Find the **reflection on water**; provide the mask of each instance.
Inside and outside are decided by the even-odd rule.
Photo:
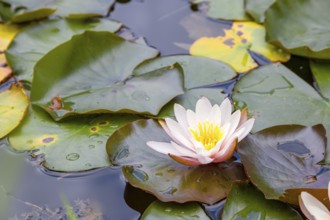
[[[25,153],[18,154],[10,151],[6,146],[0,147],[0,175],[1,173],[0,185],[3,186],[9,195],[5,196],[2,189],[0,189],[0,206],[5,207],[4,201],[7,200],[6,209],[2,210],[3,216],[0,215],[0,219],[7,219],[26,212],[31,212],[34,206],[47,208],[54,211],[63,205],[60,196],[64,195],[70,202],[73,206],[75,200],[86,201],[95,201],[100,204],[102,212],[107,219],[138,219],[139,213],[129,208],[124,199],[125,182],[119,169],[106,168],[88,175],[81,175],[75,178],[63,177],[65,178],[46,175],[32,162],[28,161]]]

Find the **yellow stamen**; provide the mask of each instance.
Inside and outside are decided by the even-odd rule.
[[[202,144],[206,150],[209,150],[215,147],[216,143],[223,138],[223,132],[220,127],[220,124],[213,124],[207,120],[203,122],[199,122],[197,126],[197,129],[195,130],[191,128],[189,130],[191,133],[194,139]]]

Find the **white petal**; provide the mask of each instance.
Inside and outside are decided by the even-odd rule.
[[[196,115],[192,110],[188,109],[187,112],[187,116],[188,124],[190,128],[195,129],[197,128],[197,122]]]
[[[213,162],[213,158],[208,157],[200,154],[197,154],[197,158],[200,163],[203,164],[208,164],[212,162]]]
[[[253,118],[252,118],[247,121],[238,129],[236,131],[233,135],[237,135],[238,139],[239,142],[247,136],[252,129],[254,124],[255,119]]]
[[[224,124],[228,121],[231,115],[232,109],[231,103],[229,99],[227,98],[221,103],[220,107],[221,113],[221,123]]]
[[[329,180],[328,187],[328,197],[330,201],[330,182]]]
[[[314,216],[316,220],[329,220],[330,218],[330,213],[328,209],[318,200],[313,196],[310,194],[306,192],[302,192],[300,195],[299,202],[301,209],[306,216],[310,218],[312,216]]]
[[[212,106],[210,102],[206,97],[202,97],[197,101],[196,108],[196,112],[197,120],[199,121],[203,121],[207,119],[208,119],[209,114],[212,108]]]
[[[169,154],[171,154],[179,156],[186,156],[184,155],[174,147],[171,143],[163,142],[148,141],[146,144],[151,148],[156,151],[160,153],[168,155]]]
[[[230,122],[229,120],[230,125],[229,130],[227,135],[230,136],[234,133],[239,123],[241,114],[240,110],[238,110],[234,112],[230,117]]]
[[[199,159],[187,157],[182,156],[178,156],[170,154],[169,156],[174,160],[179,163],[189,166],[196,166],[202,164],[197,160]]]
[[[178,104],[175,104],[174,106],[174,110],[175,116],[179,124],[183,127],[187,129],[188,129],[189,125],[188,125],[186,109],[182,106]]]
[[[197,158],[196,154],[197,153],[185,147],[179,145],[174,142],[171,142],[172,146],[176,148],[176,150],[180,152],[182,156],[186,156],[194,158]]]
[[[210,115],[209,113],[209,118],[210,122],[212,122],[214,124],[221,124],[221,111],[219,106],[218,105],[214,105],[211,110]]]
[[[194,149],[193,145],[192,144],[189,140],[190,139],[186,134],[186,133],[180,125],[175,121],[169,118],[166,118],[165,120],[169,130],[173,136],[174,136],[177,143],[181,145],[188,147],[186,148]]]
[[[236,148],[237,143],[236,138],[238,137],[232,137],[224,146],[217,154],[215,154],[214,158],[214,162],[222,162],[231,158]]]
[[[177,143],[181,144],[181,142],[173,135],[172,134],[170,130],[165,122],[161,120],[159,120],[160,125],[161,125],[164,130],[168,135],[171,139]]]

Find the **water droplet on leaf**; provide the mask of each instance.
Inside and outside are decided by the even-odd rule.
[[[66,159],[70,161],[74,161],[79,159],[80,155],[76,153],[71,153],[67,155],[66,158]]]
[[[134,100],[139,101],[149,101],[150,99],[150,97],[143,91],[136,91],[134,92],[133,92],[131,96]]]

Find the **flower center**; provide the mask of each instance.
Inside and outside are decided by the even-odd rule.
[[[197,126],[197,129],[195,130],[191,128],[189,130],[195,140],[203,144],[204,148],[207,150],[209,150],[215,147],[216,143],[223,138],[223,132],[220,127],[220,124],[213,124],[207,120],[203,122],[199,122]]]

